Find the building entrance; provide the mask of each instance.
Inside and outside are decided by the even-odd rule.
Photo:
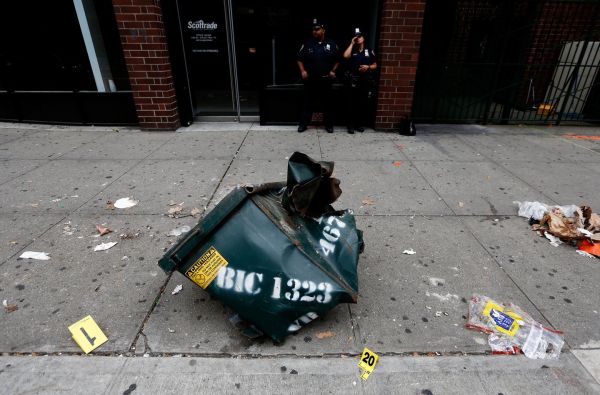
[[[378,0],[368,0],[358,8],[349,8],[346,2],[339,0],[324,2],[317,0],[308,0],[300,3],[271,0],[207,0],[200,2],[192,0],[176,0],[176,9],[165,9],[165,14],[180,106],[187,104],[192,121],[221,120],[240,121],[260,119],[261,123],[287,124],[297,122],[302,85],[296,62],[296,54],[303,42],[310,37],[310,22],[315,16],[326,22],[327,37],[333,39],[343,51],[350,41],[355,27],[360,27],[368,38],[367,46],[377,49]],[[343,118],[342,72],[337,85],[338,120]]]

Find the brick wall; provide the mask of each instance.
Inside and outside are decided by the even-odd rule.
[[[395,129],[401,119],[410,117],[412,106],[416,74],[425,6],[425,0],[384,0],[380,29],[379,52],[380,82],[375,124],[376,129]]]
[[[175,90],[159,0],[112,0],[124,53],[140,127],[144,129],[165,130],[173,130],[180,126]]]

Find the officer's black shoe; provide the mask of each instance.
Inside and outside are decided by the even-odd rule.
[[[301,133],[307,130],[307,126],[300,125],[300,127],[299,125],[297,130],[299,134],[300,133]]]
[[[347,133],[352,134],[354,134],[354,132],[353,128],[349,127],[347,129]]]
[[[364,128],[362,127],[357,127],[353,129],[361,133],[364,132]]]
[[[333,133],[334,131],[334,130],[333,126],[328,126],[326,128],[325,126],[325,130],[328,132],[326,133]]]

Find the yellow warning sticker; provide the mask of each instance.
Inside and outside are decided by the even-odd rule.
[[[86,354],[92,351],[104,343],[108,340],[106,336],[99,327],[92,317],[88,315],[79,321],[73,324],[68,328],[71,333],[74,340]]]
[[[217,276],[220,268],[228,265],[228,261],[212,246],[186,271],[186,276],[202,288],[206,289]]]

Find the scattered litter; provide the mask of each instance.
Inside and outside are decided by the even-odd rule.
[[[129,260],[129,257],[127,256],[123,256],[121,259],[121,261]]]
[[[119,243],[117,242],[107,242],[109,243],[104,243],[97,245],[94,247],[94,251],[104,251],[109,249]]]
[[[445,295],[441,295],[437,293],[431,293],[427,291],[426,292],[426,296],[430,297],[434,297],[438,299],[443,302],[449,301],[453,299],[458,300],[459,298],[459,296],[455,294],[452,294],[448,293]]]
[[[200,210],[200,209],[195,207],[191,211],[191,215],[196,218],[200,216],[202,212],[202,210]]]
[[[39,203],[29,203],[28,205],[32,207],[38,207],[39,205]]]
[[[571,139],[584,140],[600,140],[600,136],[594,135],[580,135],[570,134],[567,134],[563,135],[563,137]]]
[[[460,208],[464,207],[464,203],[460,201],[459,200],[458,205]]]
[[[114,204],[111,200],[107,200],[106,205],[106,209],[110,210],[114,210],[115,208]]]
[[[96,225],[96,229],[98,230],[100,236],[102,236],[104,235],[112,232],[112,230],[108,228],[101,225]]]
[[[19,258],[26,259],[45,260],[49,260],[50,258],[48,254],[49,253],[44,252],[26,251],[21,254]]]
[[[550,244],[556,247],[563,243],[562,242],[559,238],[554,236],[548,232],[545,232],[544,235],[550,242]]]
[[[172,295],[176,295],[177,294],[183,289],[183,286],[184,285],[180,284],[176,286],[172,292]]]
[[[370,198],[365,198],[367,199],[362,200],[362,204],[365,205],[374,205],[375,203],[375,201],[374,200]]]
[[[511,303],[505,304],[500,304],[485,296],[474,294],[469,303],[468,319],[465,328],[495,335],[493,339],[488,339],[493,351],[501,350],[504,354],[512,348],[514,353],[518,348],[530,359],[558,359],[564,344],[563,334],[544,327],[517,306]]]
[[[183,202],[182,203],[178,203],[173,200],[169,200],[171,201],[168,204],[168,206],[174,206],[180,204],[181,204],[182,206]]]
[[[168,210],[168,213],[169,217],[174,218],[178,216],[182,212],[183,208],[182,203],[181,204],[173,206]]]
[[[394,161],[393,164],[394,166],[399,167],[401,166],[402,162],[400,161]]]
[[[564,242],[572,245],[576,245],[579,249],[600,258],[600,216],[592,211],[591,207],[571,205],[565,206],[549,206],[543,203],[537,202],[513,202],[519,205],[519,216],[528,218],[532,229],[549,240],[551,245],[557,246]]]
[[[564,206],[550,206],[546,204],[535,201],[536,202],[526,201],[522,202],[518,201],[512,201],[519,206],[518,215],[527,219],[532,218],[535,220],[540,221],[548,213],[554,208],[558,208],[565,216],[570,217],[574,216],[575,212],[577,211],[578,207],[574,205]]]
[[[175,330],[174,330],[170,328],[168,328],[169,333],[175,333]]]
[[[576,251],[579,255],[590,258],[596,258],[595,256],[585,251],[577,249]]]
[[[600,257],[600,243],[594,243],[585,239],[582,239],[578,244],[578,249],[593,255],[597,257]]]
[[[16,241],[10,241],[9,244],[12,245],[17,245],[20,244]]]
[[[416,253],[412,248],[410,249],[405,250],[404,249],[403,254],[412,255],[416,254]]]
[[[330,338],[335,336],[335,333],[331,331],[323,331],[325,332],[320,332],[315,335],[318,339],[325,339]]]
[[[7,300],[3,300],[3,306],[5,310],[6,313],[11,313],[17,310],[18,310],[18,306],[15,304],[8,304],[8,302]]]
[[[127,198],[121,198],[117,200],[114,204],[114,207],[120,209],[125,209],[130,208],[135,206],[140,202],[129,197],[125,197]]]
[[[119,235],[120,238],[125,240],[130,239],[134,239],[140,236],[140,232],[139,231],[137,232],[126,232]]]
[[[70,236],[74,234],[74,230],[72,226],[70,221],[66,223],[65,222],[63,229],[63,234],[68,235]]]
[[[56,198],[58,199],[53,199],[52,202],[58,202],[62,200],[62,198]]]
[[[185,233],[187,233],[191,230],[190,226],[185,225],[178,228],[172,230],[168,232],[167,236],[180,236]]]
[[[442,315],[442,311],[436,311],[435,313],[435,317],[441,317]]]
[[[442,286],[445,284],[446,280],[442,278],[429,277],[429,282],[434,286]]]

